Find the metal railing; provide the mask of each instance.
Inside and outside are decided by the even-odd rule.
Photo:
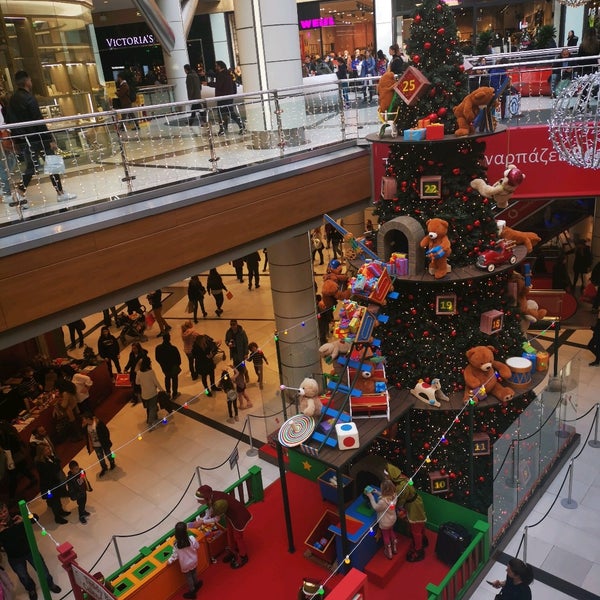
[[[0,155],[0,184],[4,186],[0,208],[0,226],[0,235],[14,224],[48,215],[69,212],[93,205],[96,211],[123,197],[133,203],[136,193],[196,180],[200,186],[212,175],[245,167],[266,168],[274,162],[349,141],[362,142],[368,134],[376,134],[380,128],[376,100],[377,78],[337,81],[326,76],[299,87],[256,92],[200,100],[200,110],[190,113],[190,102],[158,104],[50,119],[38,122],[0,127],[0,131],[10,129],[10,136],[4,138]],[[525,54],[511,53],[509,68],[514,93],[501,122],[510,126],[523,126],[546,123],[551,113],[550,82],[553,59],[525,60]],[[48,175],[49,166],[44,162],[44,152],[51,153],[48,135],[34,133],[36,126],[47,125],[64,161],[64,171],[57,176]],[[475,67],[470,76],[473,81],[492,65]],[[20,187],[27,169],[32,175],[25,194]],[[574,57],[574,77],[581,68]],[[220,127],[227,120],[228,127]]]

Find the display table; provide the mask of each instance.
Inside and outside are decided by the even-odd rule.
[[[145,557],[131,565],[129,569],[110,582],[114,590],[113,595],[119,599],[138,600],[145,600],[149,598],[169,598],[179,589],[186,586],[186,579],[178,563],[168,564],[168,559],[171,555],[173,538],[171,537],[154,547],[141,549]],[[199,542],[197,574],[199,575],[209,567],[209,552],[204,533],[197,529],[189,529]]]

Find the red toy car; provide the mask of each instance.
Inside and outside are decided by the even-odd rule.
[[[490,272],[494,271],[497,265],[498,266],[506,263],[515,264],[517,259],[513,251],[514,243],[510,244],[502,240],[493,248],[488,249],[480,253],[476,263],[478,268],[486,269]]]

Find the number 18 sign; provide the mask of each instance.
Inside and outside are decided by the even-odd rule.
[[[414,67],[410,66],[406,70],[402,75],[394,87],[397,93],[408,106],[413,106],[430,85],[429,81],[422,72]]]

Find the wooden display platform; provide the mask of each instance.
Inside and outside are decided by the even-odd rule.
[[[445,135],[442,139],[436,140],[405,140],[400,133],[396,138],[389,135],[385,135],[381,137],[377,134],[367,134],[366,139],[371,142],[377,143],[411,145],[420,146],[428,144],[446,144],[451,143],[455,144],[463,140],[477,139],[507,132],[507,126],[498,124],[496,128],[493,132],[478,132],[465,136],[457,136],[453,134]]]

